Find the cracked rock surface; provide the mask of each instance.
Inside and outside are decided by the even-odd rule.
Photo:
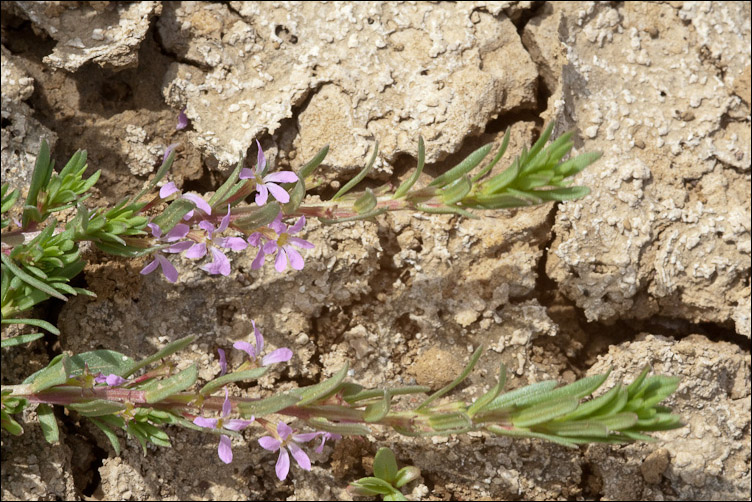
[[[251,269],[255,254],[233,253],[230,277],[208,276],[193,261],[175,258],[179,283],[139,272],[151,258],[122,260],[88,249],[82,280],[98,297],[77,296],[46,314],[62,331],[59,341],[3,350],[3,385],[17,383],[58,353],[110,348],[140,358],[185,335],[197,336],[179,364],[197,363],[202,382],[219,375],[217,349],[224,348],[231,368],[242,362],[232,342],[249,339],[253,319],[265,336],[268,350],[288,346],[295,354],[289,366],[265,374],[255,385],[232,387],[234,395],[256,397],[315,383],[349,363],[351,380],[365,386],[424,384],[436,389],[455,378],[479,344],[486,349],[473,374],[451,396],[472,400],[495,384],[500,362],[507,366],[507,390],[551,378],[566,382],[614,368],[607,384],[632,380],[647,363],[658,373],[681,376],[680,388],[668,403],[684,418],[685,428],[656,434],[656,444],[594,445],[574,451],[540,441],[470,435],[412,439],[378,428],[368,440],[344,439],[311,454],[313,470],[292,469],[287,483],[276,480],[276,455],[258,447],[259,428],[248,428],[233,442],[234,462],[228,467],[217,458],[217,437],[170,427],[173,448],[150,448],[146,457],[137,441],[121,436],[122,454],[118,457],[101,431],[80,416],[60,413],[61,444],[47,445],[32,411],[24,417],[24,436],[3,435],[2,499],[128,499],[309,500],[352,499],[346,484],[370,473],[378,446],[392,447],[400,465],[418,465],[423,476],[404,490],[410,500],[546,499],[657,500],[750,499],[750,9],[747,3],[474,2],[459,3],[293,2],[2,2],[2,180],[26,187],[41,137],[47,138],[59,167],[79,148],[87,148],[90,170],[103,169],[91,205],[111,204],[141,188],[153,174],[167,145],[176,144],[177,159],[169,178],[185,191],[208,192],[217,189],[241,151],[253,159],[258,138],[272,166],[298,169],[326,143],[331,150],[321,169],[322,185],[306,202],[314,204],[352,176],[379,141],[379,158],[366,183],[402,181],[415,166],[418,134],[426,140],[427,164],[418,184],[426,184],[486,142],[499,144],[508,125],[512,139],[501,169],[553,119],[556,135],[574,128],[577,151],[602,150],[603,158],[580,174],[577,183],[592,188],[587,198],[562,204],[483,213],[479,219],[397,212],[369,221],[326,226],[311,218],[300,236],[314,243],[301,272]],[[177,113],[185,107],[190,125],[176,131]]]

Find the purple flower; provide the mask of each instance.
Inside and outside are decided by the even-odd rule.
[[[322,453],[325,443],[328,439],[335,440],[343,439],[340,434],[328,432],[321,432],[322,439],[320,445],[314,450],[318,453]]]
[[[213,246],[210,250],[212,257],[212,262],[208,264],[200,266],[200,268],[206,271],[210,274],[215,275],[220,274],[224,276],[229,276],[231,269],[230,261],[224,253]]]
[[[239,179],[255,179],[257,195],[256,193],[255,201],[258,206],[262,206],[267,202],[269,192],[278,201],[283,204],[289,202],[290,198],[286,190],[279,186],[277,183],[293,183],[298,181],[298,177],[293,171],[281,171],[262,176],[266,165],[266,159],[260,144],[257,139],[258,151],[258,157],[255,172],[250,169],[244,168],[239,175]]]
[[[161,254],[156,254],[153,261],[144,267],[140,272],[142,275],[146,275],[154,271],[159,266],[161,267],[164,274],[168,281],[173,283],[177,281],[178,275],[177,269]]]
[[[238,431],[247,427],[253,422],[254,418],[252,416],[251,420],[225,419],[231,413],[232,406],[229,400],[227,388],[225,390],[225,399],[222,409],[222,416],[216,419],[212,419],[200,417],[194,419],[193,423],[201,427],[213,429],[225,429],[233,431]],[[228,464],[232,462],[233,456],[231,448],[231,439],[228,435],[221,434],[218,449],[218,453],[219,457],[224,463]]]
[[[178,116],[178,121],[176,126],[176,130],[181,130],[186,128],[189,124],[189,120],[186,115],[185,112],[186,108],[184,107],[180,112]]]
[[[256,361],[263,350],[264,344],[264,338],[258,329],[255,325],[255,321],[252,320],[256,345],[255,347],[248,342],[242,341],[234,342],[233,347],[238,350],[241,350],[247,353],[252,361]],[[279,348],[263,357],[261,362],[262,366],[267,366],[276,363],[289,361],[294,353],[288,348]]]
[[[305,224],[305,217],[303,216],[293,225],[289,228],[282,221],[282,213],[280,212],[273,222],[268,226],[278,234],[277,240],[269,240],[261,246],[257,255],[252,264],[252,269],[257,269],[264,265],[265,255],[272,255],[277,254],[275,261],[275,269],[280,273],[286,270],[288,263],[294,270],[301,270],[304,266],[304,261],[301,255],[292,245],[306,249],[312,249],[314,246],[311,242],[295,237],[290,236],[301,230]],[[249,241],[254,236],[250,235]]]
[[[222,348],[218,349],[219,356],[219,360],[221,372],[220,376],[226,375],[227,371],[227,365],[225,352]]]
[[[121,385],[127,382],[127,380],[115,374],[110,374],[105,376],[101,371],[94,379],[96,383],[104,383],[110,387],[116,387]]]
[[[285,480],[289,472],[290,462],[288,451],[293,457],[301,468],[309,472],[311,468],[310,458],[298,445],[298,443],[304,443],[313,439],[321,433],[317,432],[300,434],[293,434],[293,430],[283,422],[279,422],[277,428],[277,437],[269,436],[261,437],[258,441],[262,448],[274,452],[278,450],[280,451],[275,469],[277,477],[281,480]]]

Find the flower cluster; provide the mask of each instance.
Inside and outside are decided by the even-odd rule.
[[[152,222],[148,225],[155,240],[166,247],[155,254],[154,259],[141,270],[141,274],[148,274],[160,267],[168,281],[176,282],[178,275],[177,269],[162,253],[182,253],[188,259],[201,259],[210,254],[212,261],[199,267],[212,275],[230,275],[231,264],[226,251],[244,251],[248,246],[259,248],[252,265],[253,270],[263,266],[266,256],[275,256],[275,269],[279,272],[286,270],[288,263],[295,271],[303,268],[304,260],[295,247],[309,249],[315,247],[309,241],[291,236],[301,230],[305,224],[305,218],[301,217],[294,225],[288,227],[282,220],[284,215],[280,212],[272,222],[245,238],[223,235],[231,226],[232,213],[231,204],[227,204],[227,211],[216,227],[217,215],[212,216],[212,208],[208,202],[196,194],[182,194],[172,181],[160,188],[159,197],[164,200],[176,195],[193,203],[196,208],[186,214],[181,222],[164,235],[158,225]],[[255,170],[242,169],[238,179],[248,179],[256,191],[255,203],[260,206],[267,204],[269,192],[280,203],[289,202],[289,194],[276,183],[293,183],[299,179],[292,171],[282,171],[264,175],[267,161],[259,143],[258,163]],[[169,145],[166,157],[174,145]]]

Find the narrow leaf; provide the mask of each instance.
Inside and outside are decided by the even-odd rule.
[[[473,152],[456,166],[433,180],[429,185],[430,186],[442,187],[458,179],[476,167],[487,155],[494,144],[487,144]]]
[[[470,417],[472,417],[498,396],[503,389],[506,382],[506,366],[501,362],[499,378],[497,384],[485,394],[479,398],[469,407],[467,412]]]
[[[46,330],[56,335],[60,335],[60,331],[53,325],[49,322],[37,319],[31,319],[11,318],[9,319],[3,318],[0,323],[5,324],[25,324],[35,326]]]
[[[49,295],[67,302],[67,298],[55,290],[55,289],[41,281],[29,275],[13,263],[12,260],[3,253],[0,253],[0,259],[2,262],[8,269],[12,273],[21,280],[31,286]]]
[[[425,164],[425,145],[422,136],[419,136],[418,155],[418,161],[417,168],[409,178],[403,182],[394,194],[392,199],[396,199],[402,197],[409,192],[409,191],[419,178]]]
[[[112,429],[105,423],[98,418],[90,417],[90,419],[96,426],[100,428],[110,442],[115,452],[116,456],[119,456],[121,449],[119,439]]]
[[[43,435],[46,441],[51,444],[57,443],[59,440],[59,431],[55,416],[52,407],[47,404],[43,403],[37,407],[37,412]]]
[[[575,397],[565,396],[557,399],[548,400],[539,403],[514,414],[511,422],[517,427],[530,427],[542,423],[547,422],[572,411],[577,407],[578,401]]]
[[[324,159],[328,153],[329,149],[329,145],[326,145],[307,163],[299,169],[298,173],[297,173],[300,179],[304,180],[312,175],[315,170],[321,163]]]
[[[298,404],[300,400],[299,396],[287,394],[281,394],[251,402],[242,402],[238,404],[238,408],[244,418],[248,419],[252,416],[263,416],[275,413],[285,408]]]
[[[126,409],[126,405],[121,403],[110,401],[103,399],[95,399],[90,401],[77,403],[72,403],[66,406],[74,410],[83,415],[89,417],[94,417],[113,414]]]
[[[477,362],[482,352],[483,347],[479,346],[470,358],[470,360],[460,375],[451,382],[427,398],[417,409],[420,410],[424,408],[429,404],[449,392],[462,382],[470,373]]]
[[[383,393],[383,398],[374,403],[369,404],[365,409],[364,416],[364,420],[367,422],[377,422],[383,419],[389,411],[391,403],[391,396],[388,390],[384,390]]]
[[[5,348],[30,343],[36,340],[44,337],[44,333],[33,333],[29,334],[26,334],[4,339],[0,342],[0,347]]]
[[[41,391],[55,386],[64,384],[68,378],[68,369],[70,364],[68,356],[63,355],[60,359],[54,358],[48,367],[36,373],[33,382],[31,382],[31,389],[32,393],[37,393]]]
[[[145,388],[145,401],[150,404],[158,402],[172,395],[182,391],[188,388],[194,384],[197,378],[197,366],[192,363],[189,367],[182,371],[165,379],[157,381]]]
[[[206,395],[227,384],[239,381],[252,381],[257,379],[264,375],[270,368],[268,365],[263,367],[255,368],[248,370],[239,372],[229,373],[212,380],[202,387],[199,392],[202,395]]]
[[[500,148],[496,155],[491,162],[480,171],[472,178],[472,182],[474,183],[483,178],[486,174],[492,170],[492,169],[504,155],[509,143],[510,137],[510,126],[507,129]]]
[[[301,398],[297,405],[304,406],[334,394],[338,390],[348,371],[348,364],[346,364],[338,372],[328,379],[318,384],[292,391],[292,393],[299,395]]]
[[[125,378],[126,378],[142,368],[143,368],[183,349],[195,340],[195,335],[190,335],[170,343],[152,355],[137,363],[120,375]]]
[[[331,200],[334,201],[338,199],[347,193],[351,189],[361,181],[369,173],[373,166],[375,162],[377,156],[378,150],[378,142],[375,142],[374,149],[372,155],[369,161],[365,167],[352,179],[348,182],[333,196]]]

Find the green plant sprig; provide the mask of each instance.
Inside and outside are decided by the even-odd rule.
[[[599,397],[582,402],[604,384],[609,374],[590,376],[559,388],[554,380],[539,382],[503,394],[505,367],[501,365],[499,384],[472,402],[454,401],[436,402],[468,377],[481,355],[480,347],[457,379],[425,399],[415,409],[400,409],[393,401],[395,396],[425,393],[429,388],[416,386],[370,389],[345,381],[347,366],[319,384],[279,393],[262,399],[231,398],[232,406],[244,418],[281,414],[300,419],[314,429],[346,435],[365,435],[371,432],[370,426],[381,425],[407,436],[438,436],[480,431],[502,436],[544,439],[569,447],[592,442],[622,443],[653,440],[645,433],[682,427],[681,419],[660,403],[676,390],[679,381],[676,377],[650,376],[647,366],[631,385],[618,384]],[[99,350],[73,356],[59,355],[47,367],[33,374],[20,385],[1,387],[5,410],[16,410],[3,417],[3,425],[9,432],[17,433],[20,427],[10,415],[33,403],[63,406],[91,419],[112,438],[110,426],[116,425],[140,440],[164,446],[167,441],[156,429],[165,424],[186,426],[199,410],[222,410],[223,396],[212,392],[233,382],[253,382],[269,369],[262,368],[232,372],[207,383],[195,391],[187,391],[197,383],[198,373],[195,363],[178,372],[164,359],[188,346],[195,338],[186,336],[139,362],[115,351]],[[98,372],[132,379],[120,387],[95,386],[92,375]],[[135,373],[153,364],[159,365],[137,378]]]

